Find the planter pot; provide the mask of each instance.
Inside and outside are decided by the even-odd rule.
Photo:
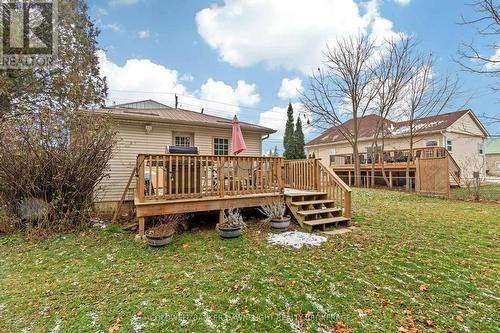
[[[289,215],[285,215],[280,219],[271,219],[271,226],[273,230],[273,231],[282,232],[287,231],[290,224],[291,218]]]
[[[216,228],[218,235],[223,239],[228,239],[237,238],[241,236],[242,232],[242,227],[231,228],[221,227],[217,224]]]
[[[149,245],[152,247],[161,247],[166,245],[172,242],[173,238],[173,233],[172,235],[164,236],[150,236],[146,234],[147,235],[145,235]]]

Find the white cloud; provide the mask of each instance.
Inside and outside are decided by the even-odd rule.
[[[219,116],[230,117],[239,113],[240,111],[240,106],[255,106],[260,101],[260,97],[256,90],[256,85],[247,83],[243,80],[238,80],[235,88],[222,81],[216,81],[210,77],[201,87],[198,96],[203,100],[194,102],[200,107],[204,107],[208,112]]]
[[[411,0],[393,0],[393,1],[402,6],[406,6],[410,4]]]
[[[182,82],[193,80],[192,75],[188,74],[179,75],[176,70],[167,68],[162,65],[156,64],[147,59],[128,59],[123,66],[118,65],[109,60],[104,51],[98,51],[98,55],[101,75],[106,77],[109,88],[108,104],[114,103],[118,104],[147,99],[152,99],[170,105],[174,105],[174,93],[179,94],[179,107],[192,110],[199,111],[204,107],[206,113],[228,118],[240,112],[240,106],[254,106],[261,100],[255,84],[249,84],[242,80],[237,80],[235,88],[222,81],[217,81],[210,78],[195,92],[189,92]]]
[[[380,0],[369,0],[360,6],[353,0],[284,0],[266,1],[227,0],[221,5],[215,4],[198,12],[196,18],[199,33],[208,45],[218,51],[222,60],[236,67],[244,67],[262,63],[270,67],[283,67],[287,69],[298,69],[306,73],[320,64],[326,43],[333,44],[338,37],[359,33],[369,33],[375,21],[377,31],[381,32],[392,28],[392,22],[380,16],[378,4]]]
[[[499,70],[500,68],[500,45],[499,43],[496,47],[496,51],[494,55],[492,55],[489,59],[490,62],[487,62],[485,66],[488,70]]]
[[[284,135],[285,128],[287,116],[288,105],[285,107],[280,107],[276,106],[269,110],[261,113],[259,119],[259,125],[272,128],[278,131],[270,136],[273,139],[277,139],[282,140]],[[295,122],[300,115],[301,119],[305,135],[314,129],[306,123],[308,118],[309,120],[311,116],[309,112],[305,109],[301,103],[291,103],[294,111],[294,120]]]
[[[138,37],[141,39],[148,39],[150,37],[150,33],[149,29],[147,29],[145,30],[139,31],[138,33]]]
[[[285,77],[282,81],[281,85],[278,92],[278,96],[283,99],[287,99],[294,98],[298,96],[303,92],[303,88],[301,79],[299,78],[292,79],[286,78]]]
[[[194,80],[193,74],[192,76],[190,73],[186,73],[184,74],[180,77],[180,81],[183,81],[190,82]]]
[[[102,25],[102,29],[109,30],[114,32],[118,32],[121,31],[121,26],[117,24],[113,23],[111,24],[104,24]]]
[[[98,55],[101,75],[106,77],[109,88],[108,102],[124,103],[132,101],[150,98],[155,99],[161,102],[169,101],[173,101],[173,95],[169,94],[165,94],[165,92],[171,93],[186,94],[187,90],[179,81],[179,73],[175,70],[169,69],[161,65],[154,63],[147,59],[128,59],[122,67],[110,61],[103,51],[98,51]],[[142,93],[133,93],[134,91]]]

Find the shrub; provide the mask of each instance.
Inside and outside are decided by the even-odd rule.
[[[0,130],[0,194],[10,206],[9,208],[23,218],[24,226],[57,231],[67,230],[89,222],[96,187],[106,175],[107,164],[111,155],[114,138],[111,125],[106,118],[88,113],[54,114],[47,113],[14,118],[3,123]]]

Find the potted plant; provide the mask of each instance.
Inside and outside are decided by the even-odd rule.
[[[262,206],[261,205],[260,212],[266,216],[267,216],[267,220],[270,220],[272,229],[279,232],[283,232],[288,230],[290,224],[291,218],[289,215],[285,215],[286,206],[284,202],[280,201]]]
[[[154,227],[150,228],[146,231],[145,236],[147,240],[149,245],[153,247],[159,247],[164,246],[172,242],[175,233],[179,224],[185,220],[185,216],[182,214],[174,214],[172,215],[163,216],[159,218],[157,223]]]
[[[242,231],[245,226],[243,219],[239,210],[237,209],[228,209],[227,212],[224,212],[224,221],[216,225],[216,229],[219,236],[224,239],[228,239],[235,238],[239,237],[242,233]]]

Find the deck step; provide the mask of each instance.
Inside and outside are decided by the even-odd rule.
[[[307,216],[308,215],[313,215],[327,213],[341,212],[343,210],[339,208],[325,208],[323,209],[305,210],[298,211],[298,214]]]
[[[334,201],[332,200],[313,200],[311,201],[305,201],[291,202],[292,205],[299,206],[311,205],[322,204],[327,204],[334,203]]]
[[[325,195],[328,193],[322,192],[308,192],[300,193],[302,192],[299,192],[295,193],[285,193],[285,196],[294,197],[300,197],[305,196],[303,197],[312,196]]]
[[[304,224],[311,226],[326,225],[326,224],[337,223],[348,222],[349,220],[349,218],[344,217],[340,216],[342,217],[336,217],[320,219],[309,221],[304,221]]]

